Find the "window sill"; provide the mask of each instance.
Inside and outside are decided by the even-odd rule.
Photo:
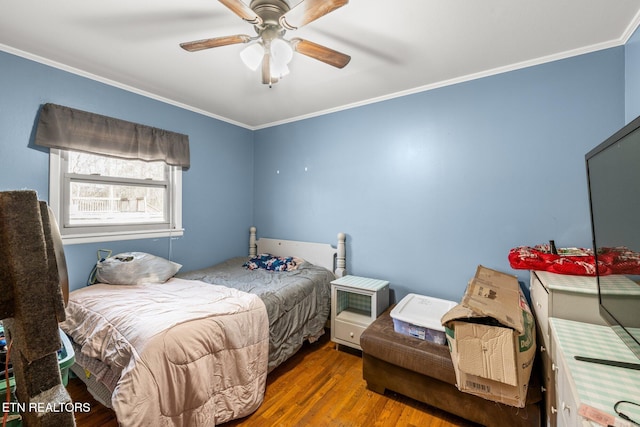
[[[181,237],[184,233],[184,229],[175,229],[171,230],[156,230],[114,233],[97,233],[89,234],[63,235],[62,240],[63,244],[67,245],[116,241],[131,240],[154,238],[173,237]]]

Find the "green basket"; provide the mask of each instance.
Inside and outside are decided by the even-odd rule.
[[[60,337],[63,345],[61,349],[58,353],[58,358],[60,371],[63,385],[66,387],[68,385],[69,369],[73,364],[75,360],[75,354],[70,341],[66,334],[59,329]]]

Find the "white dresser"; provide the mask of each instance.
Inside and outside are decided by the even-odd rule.
[[[614,406],[617,401],[626,400],[640,403],[640,371],[576,360],[574,356],[579,356],[633,363],[640,363],[639,359],[635,356],[610,327],[562,319],[550,318],[549,323],[552,337],[554,382],[556,386],[556,396],[554,405],[556,425],[569,427],[580,426],[598,426],[598,424],[589,422],[579,414],[580,406],[585,405],[600,413],[615,417]],[[640,421],[640,406],[624,405],[618,408],[635,421]]]
[[[569,426],[573,424],[564,424],[562,419],[557,417],[560,410],[559,405],[564,401],[560,399],[558,388],[557,373],[558,362],[549,318],[570,320],[585,325],[596,325],[605,329],[610,330],[599,313],[596,277],[564,275],[541,271],[532,271],[530,278],[530,291],[532,307],[538,325],[537,336],[543,372],[543,396],[545,400],[547,426]],[[622,276],[606,276],[606,280],[613,281],[620,280],[624,281],[629,280]]]
[[[543,379],[543,395],[545,402],[547,425],[552,426],[561,425],[556,423],[556,390],[553,367],[554,363],[550,333],[549,320],[552,317],[605,325],[599,314],[596,277],[563,275],[542,271],[531,271],[530,280],[530,292],[532,307],[538,325],[537,334],[537,342],[540,350],[539,355],[542,361]]]

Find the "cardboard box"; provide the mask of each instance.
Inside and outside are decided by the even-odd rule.
[[[516,407],[525,407],[529,381],[536,352],[535,337],[535,321],[515,276],[478,266],[475,277],[471,280],[460,303],[445,314],[441,320],[444,325],[455,371],[458,390]]]

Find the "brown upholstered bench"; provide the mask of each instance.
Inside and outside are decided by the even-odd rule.
[[[383,394],[387,389],[412,398],[463,418],[489,427],[518,426],[530,426],[541,427],[541,394],[539,369],[534,368],[525,408],[518,408],[485,399],[457,390],[455,374],[448,346],[436,344],[408,336],[395,332],[389,308],[363,332],[360,339],[363,361],[363,376],[370,390]]]

